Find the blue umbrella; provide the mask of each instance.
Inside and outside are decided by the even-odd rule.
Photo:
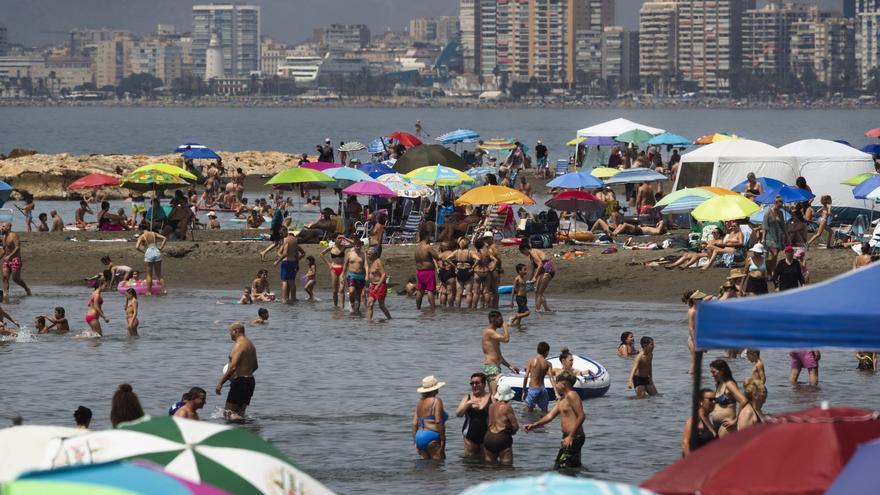
[[[652,145],[688,146],[692,145],[692,140],[676,134],[668,132],[665,132],[650,139],[647,144]]]
[[[374,179],[380,176],[388,174],[395,173],[394,169],[390,166],[384,163],[372,163],[367,163],[360,166],[357,169],[367,174]]]
[[[175,150],[176,153],[182,153],[190,149],[201,148],[202,148],[206,147],[198,143],[185,143],[183,144],[178,146]]]
[[[600,179],[584,172],[571,172],[557,177],[548,183],[547,187],[555,188],[556,187],[568,189],[589,188],[597,188],[603,186],[603,181]]]
[[[834,140],[834,142],[846,145],[846,146],[853,147],[852,144],[845,140],[841,139],[836,139],[838,140]]]
[[[442,134],[435,139],[445,145],[474,140],[479,138],[480,136],[478,132],[468,129],[460,129],[462,128]]]
[[[778,180],[766,177],[757,177],[756,182],[761,184],[764,191],[772,189],[778,189],[782,187],[788,185],[783,182]],[[743,192],[748,181],[749,180],[745,180],[730,189],[735,192]]]
[[[8,201],[13,190],[13,187],[4,181],[0,181],[0,208],[4,205],[6,201]]]
[[[388,149],[391,144],[391,140],[386,137],[382,137],[376,139],[372,141],[367,145],[367,149],[369,153],[375,154],[384,152]]]
[[[765,215],[769,210],[771,206],[767,206],[751,215],[749,218],[749,222],[753,224],[761,224]],[[788,222],[791,218],[791,214],[784,207],[779,210],[782,212],[783,220],[784,222]]]
[[[683,213],[691,211],[710,198],[701,196],[684,196],[662,207],[663,214],[674,213]]]
[[[562,475],[554,473],[547,473],[542,475],[507,479],[481,483],[466,490],[458,495],[618,495],[656,495],[654,492],[631,485]]]
[[[608,146],[618,144],[612,137],[596,136],[588,136],[579,144],[585,145]]]
[[[206,147],[202,147],[200,148],[192,148],[183,152],[183,156],[190,159],[220,159],[220,156],[212,150]]]
[[[605,181],[606,185],[623,184],[647,182],[655,182],[663,180],[668,180],[668,177],[652,169],[646,168],[631,168],[622,170]]]
[[[853,196],[857,199],[874,199],[868,197],[876,195],[870,194],[880,188],[880,175],[874,175],[861,183],[853,189]]]
[[[813,193],[796,187],[786,185],[776,189],[770,189],[752,199],[759,204],[772,204],[774,201],[777,195],[781,196],[784,203],[794,203],[812,200],[815,196]]]
[[[874,155],[880,155],[880,144],[870,144],[860,149],[862,150],[860,151]]]
[[[857,449],[824,495],[847,495],[857,493],[871,493],[877,489],[877,467],[880,463],[880,440],[875,440],[858,445]]]

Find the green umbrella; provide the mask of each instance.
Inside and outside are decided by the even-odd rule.
[[[640,129],[634,129],[623,133],[615,137],[615,141],[626,143],[641,145],[647,143],[653,136],[652,134]]]
[[[335,183],[335,180],[330,176],[322,172],[308,168],[300,167],[291,167],[277,174],[267,181],[265,185],[285,185],[294,184],[317,183]]]
[[[145,460],[164,467],[166,472],[188,480],[205,483],[238,495],[293,493],[305,495],[333,495],[333,492],[298,468],[275,447],[251,431],[208,422],[195,421],[168,416],[162,416],[123,424],[114,430],[99,431],[63,440],[52,462],[55,467],[77,464],[106,462],[118,460]]]
[[[406,174],[422,167],[435,165],[439,164],[451,168],[462,171],[467,170],[467,164],[462,158],[447,148],[441,145],[419,145],[408,149],[405,152],[395,163],[393,167],[395,171],[402,174]]]
[[[853,186],[857,186],[866,180],[877,174],[873,173],[861,173],[850,177],[841,182],[841,184]]]
[[[188,186],[188,182],[179,177],[168,173],[153,169],[141,171],[135,171],[123,178],[121,187],[139,191],[153,191],[180,188]]]

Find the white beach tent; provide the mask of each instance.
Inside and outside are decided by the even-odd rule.
[[[757,141],[742,139],[715,142],[682,155],[680,167],[673,190],[689,187],[706,186],[716,186],[730,189],[744,180],[749,172],[754,172],[756,176],[774,178],[792,186],[799,175],[797,162],[795,158],[768,144]]]
[[[645,131],[653,135],[656,135],[665,132],[665,130],[644,125],[622,118],[618,118],[606,122],[582,129],[577,132],[577,137],[601,136],[604,137],[615,137],[626,132],[637,129]]]
[[[874,163],[871,155],[846,145],[832,141],[821,139],[805,139],[788,144],[778,149],[783,153],[794,156],[798,164],[799,175],[804,177],[817,198],[815,202],[823,195],[831,195],[834,207],[870,208],[870,203],[864,200],[854,199],[851,186],[841,184],[841,181],[858,174],[875,172]]]

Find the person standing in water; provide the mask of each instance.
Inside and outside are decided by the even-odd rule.
[[[154,276],[159,281],[162,294],[166,293],[166,286],[164,278],[162,274],[162,256],[161,252],[164,248],[167,242],[167,238],[160,234],[148,230],[144,227],[140,236],[138,237],[135,248],[144,253],[147,295],[152,295],[153,291],[152,281]]]
[[[426,229],[422,229],[420,234],[419,241],[415,249],[414,256],[416,266],[417,286],[416,305],[417,309],[421,309],[422,301],[424,294],[428,293],[428,300],[431,310],[435,310],[436,304],[435,296],[436,290],[436,272],[437,264],[441,262],[439,255],[430,244],[431,238],[430,232]]]
[[[197,410],[203,408],[206,402],[206,391],[199,387],[192,387],[184,396],[183,405],[174,412],[173,416],[198,421],[200,420]]]
[[[348,287],[349,300],[351,307],[351,315],[360,313],[361,299],[366,283],[366,255],[362,249],[363,241],[357,236],[353,241],[353,247],[347,251],[344,264],[344,270]]]
[[[494,401],[489,408],[489,423],[488,430],[484,438],[484,461],[509,466],[513,464],[513,435],[520,429],[515,413],[509,402],[515,395],[510,385],[505,383],[500,385],[498,391],[493,397]]]
[[[381,259],[381,248],[378,246],[371,246],[367,252],[367,258],[369,265],[369,280],[370,282],[368,295],[367,310],[368,321],[372,321],[374,306],[378,303],[380,309],[387,319],[391,320],[391,314],[386,306],[385,301],[387,294],[387,282],[388,278],[385,269],[384,264]]]
[[[496,310],[491,310],[488,315],[489,322],[482,332],[481,341],[481,345],[484,356],[484,367],[483,371],[489,380],[491,393],[493,396],[497,390],[497,382],[501,375],[501,365],[506,366],[515,373],[520,372],[517,368],[509,364],[501,354],[500,343],[509,343],[510,339],[509,325],[505,323],[502,314]],[[498,333],[498,328],[502,328],[502,333]]]
[[[510,318],[509,324],[521,327],[522,320],[530,315],[530,311],[528,307],[526,276],[526,268],[524,264],[516,264],[516,271],[517,275],[512,286],[510,306],[512,307],[515,301],[517,305],[517,314]]]
[[[320,252],[321,259],[328,265],[330,272],[330,285],[333,295],[334,307],[338,307],[340,298],[342,295],[344,307],[344,299],[345,289],[343,273],[345,258],[345,253],[346,245],[351,243],[348,239],[341,235],[338,235],[335,243],[331,242],[331,244]],[[330,260],[328,261],[324,254],[329,254]]]
[[[478,372],[472,374],[470,378],[471,393],[466,394],[460,402],[455,412],[456,417],[465,417],[462,432],[464,439],[464,457],[471,457],[482,455],[484,438],[488,430],[489,407],[492,402],[492,397],[486,392],[487,378],[485,374]]]
[[[558,398],[553,408],[547,414],[537,421],[524,427],[524,431],[528,432],[549,422],[561,414],[561,427],[563,435],[563,439],[554,465],[555,469],[576,468],[581,466],[581,451],[585,441],[583,426],[585,416],[580,396],[573,389],[577,379],[575,375],[563,371],[556,379],[555,391]]]
[[[128,336],[137,336],[139,324],[138,313],[139,304],[136,291],[132,288],[128,288],[125,293],[125,309],[127,321]]]
[[[85,317],[85,321],[93,332],[99,336],[103,336],[101,325],[99,319],[100,318],[109,324],[109,320],[105,315],[102,309],[103,301],[102,295],[103,285],[104,287],[103,280],[99,280],[99,282],[88,300],[88,309]]]
[[[32,295],[31,291],[27,285],[21,278],[22,261],[21,254],[21,245],[19,236],[11,230],[12,226],[11,223],[5,222],[0,227],[0,231],[3,235],[3,247],[4,255],[2,261],[3,303],[9,303],[9,281],[11,276],[12,280],[26,291],[27,296]]]
[[[217,395],[221,394],[223,384],[229,381],[230,387],[225,405],[224,416],[228,421],[244,421],[246,410],[249,405],[255,389],[255,381],[253,374],[258,368],[257,352],[255,346],[245,334],[244,324],[238,321],[229,326],[230,339],[234,342],[225,371],[214,390]]]
[[[637,397],[643,397],[647,394],[652,396],[658,394],[652,376],[652,363],[654,346],[654,342],[652,338],[644,335],[640,340],[640,346],[642,350],[639,352],[634,360],[628,380],[628,388],[634,388]]]
[[[288,230],[287,235],[278,251],[278,257],[272,265],[276,266],[280,265],[281,293],[281,302],[286,304],[296,300],[296,277],[299,270],[299,260],[305,256],[305,252],[300,246],[292,230]]]
[[[548,410],[549,402],[549,395],[544,385],[544,378],[550,375],[551,387],[554,379],[550,373],[551,369],[551,365],[546,359],[550,349],[548,343],[541,341],[537,347],[537,353],[533,358],[528,361],[523,380],[523,390],[527,392],[525,399],[526,404],[529,412],[533,411],[536,404],[545,414]]]
[[[438,398],[439,390],[446,382],[440,382],[432,375],[423,378],[421,387],[416,390],[421,396],[412,419],[412,431],[413,439],[419,455],[422,459],[445,460],[445,448],[446,436],[445,425],[449,415],[444,411],[442,399]]]

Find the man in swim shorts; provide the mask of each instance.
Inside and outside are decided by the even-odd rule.
[[[481,345],[484,356],[484,365],[483,372],[487,375],[490,384],[491,394],[494,395],[497,390],[497,382],[501,375],[501,365],[505,366],[515,373],[519,372],[518,368],[511,366],[504,358],[501,353],[500,348],[500,343],[509,343],[510,339],[509,325],[504,320],[500,312],[496,310],[491,310],[488,315],[489,322],[482,332],[481,341]],[[499,335],[498,328],[503,330]]]
[[[430,233],[426,228],[420,234],[420,239],[415,249],[414,257],[416,266],[417,289],[416,302],[417,309],[421,309],[422,299],[425,293],[428,292],[428,300],[431,310],[435,309],[436,275],[436,265],[440,259],[439,254],[430,246],[431,237]]]
[[[281,303],[287,303],[296,300],[296,285],[295,281],[299,268],[299,261],[305,254],[292,230],[289,230],[287,235],[278,251],[278,258],[273,264],[277,267],[280,263],[281,295]]]
[[[563,439],[555,463],[555,469],[576,468],[581,466],[581,451],[585,441],[583,426],[585,416],[581,399],[573,387],[578,378],[569,372],[562,372],[556,379],[555,390],[558,399],[551,411],[534,423],[524,426],[524,431],[528,432],[551,421],[557,416],[561,415],[561,427],[563,434]]]
[[[359,313],[362,294],[366,284],[366,257],[363,248],[363,241],[355,235],[355,239],[352,241],[353,247],[346,252],[343,268],[343,272],[345,273],[351,307],[351,313],[355,314]]]
[[[536,405],[545,413],[548,411],[549,399],[549,395],[543,381],[551,369],[550,363],[546,359],[550,349],[548,343],[541,341],[537,347],[537,355],[528,361],[523,380],[523,390],[527,392],[525,399],[529,412],[533,410]],[[553,379],[551,375],[551,383],[553,383]]]
[[[819,379],[819,361],[821,358],[819,351],[814,351],[808,350],[806,351],[796,351],[790,352],[791,371],[789,380],[792,385],[796,384],[802,369],[806,368],[808,372],[809,384],[817,387]]]
[[[7,222],[0,225],[0,232],[3,236],[3,245],[4,255],[2,259],[2,276],[3,294],[2,303],[8,303],[9,285],[10,276],[18,285],[25,289],[27,295],[30,296],[31,292],[27,285],[21,278],[22,259],[21,258],[21,246],[19,236],[11,230],[12,224]]]
[[[221,395],[221,390],[224,383],[230,381],[230,387],[225,405],[224,416],[229,421],[242,421],[255,389],[255,382],[253,374],[258,368],[257,354],[254,344],[245,336],[245,327],[241,322],[237,321],[229,326],[229,335],[234,343],[229,356],[229,360],[226,371],[215,388],[216,395]]]

